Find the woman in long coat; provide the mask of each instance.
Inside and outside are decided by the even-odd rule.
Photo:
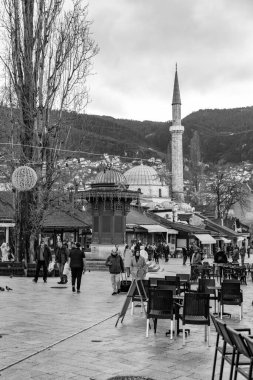
[[[126,245],[125,248],[123,256],[124,262],[124,267],[126,271],[127,275],[128,278],[130,275],[130,267],[132,255],[132,252],[128,245]]]
[[[138,250],[137,249],[131,259],[130,268],[132,278],[141,279],[145,278],[145,276],[147,272],[147,266],[144,258],[140,255],[140,251]]]

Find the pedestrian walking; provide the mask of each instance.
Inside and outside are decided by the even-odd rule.
[[[192,257],[194,253],[194,249],[193,246],[190,246],[189,250],[189,254],[190,266],[192,262]]]
[[[49,264],[52,260],[52,257],[51,252],[49,248],[46,244],[44,240],[45,239],[42,239],[40,245],[36,247],[35,251],[35,255],[36,269],[35,276],[33,280],[33,282],[37,283],[39,275],[40,269],[42,266],[43,268],[43,279],[45,284],[47,281],[47,269]]]
[[[130,267],[132,255],[132,252],[128,245],[125,246],[124,255],[124,267],[128,278],[130,275]]]
[[[152,261],[153,257],[153,248],[151,244],[149,244],[147,248],[148,256],[148,261]]]
[[[116,295],[116,294],[120,293],[120,275],[121,271],[123,274],[124,270],[124,264],[122,258],[118,253],[116,250],[112,250],[110,255],[106,260],[105,265],[109,267],[109,269],[113,291],[112,295]]]
[[[241,259],[241,266],[244,266],[245,257],[246,253],[245,243],[243,241],[242,246],[239,251]]]
[[[72,281],[72,292],[75,292],[77,288],[77,293],[80,293],[80,289],[82,276],[86,271],[86,264],[85,253],[80,249],[81,245],[78,241],[75,245],[75,246],[77,246],[72,248],[69,254],[69,258],[70,262],[69,263],[71,271]],[[77,281],[77,286],[75,289],[76,283]]]
[[[195,265],[202,265],[202,254],[200,249],[199,249],[193,254],[192,259],[192,264]]]
[[[141,246],[140,249],[140,255],[144,258],[145,262],[148,261],[148,254],[146,250],[145,251],[144,246]]]
[[[252,241],[249,247],[248,253],[248,257],[249,259],[252,254],[253,256],[253,241]]]
[[[132,277],[139,280],[144,278],[147,272],[147,267],[145,259],[140,255],[140,251],[138,249],[134,254],[131,260],[130,269]]]
[[[236,246],[235,247],[232,254],[232,262],[236,263],[234,262],[238,263],[239,259],[239,248],[240,247]]]
[[[165,263],[166,262],[168,262],[169,261],[170,249],[168,244],[166,244],[164,248]]]
[[[59,271],[60,281],[59,280],[58,284],[63,284],[67,283],[67,275],[63,274],[64,266],[68,261],[69,252],[67,246],[60,241],[57,242],[57,247],[55,255],[55,259],[58,266]]]
[[[182,249],[183,261],[183,265],[187,265],[186,264],[188,253],[187,249],[184,247]]]
[[[159,257],[160,255],[157,248],[155,248],[154,251],[154,257],[155,263],[159,264]]]

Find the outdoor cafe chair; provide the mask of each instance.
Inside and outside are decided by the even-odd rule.
[[[248,350],[250,354],[251,365],[252,365],[253,353],[253,341],[252,337],[253,336],[249,337],[243,335],[242,337],[247,346]],[[251,370],[251,379],[252,377],[252,368]]]
[[[171,285],[165,280],[158,280],[157,283],[157,287],[155,288],[172,290],[173,294],[174,297],[177,293],[178,295],[178,289],[175,285]]]
[[[192,293],[186,292],[184,296],[183,309],[182,314],[178,314],[178,318],[182,320],[183,330],[183,345],[185,345],[185,324],[200,325],[205,325],[205,342],[207,339],[209,345],[210,326],[209,305],[209,294],[197,293]]]
[[[227,326],[227,331],[233,344],[235,352],[236,352],[236,357],[233,364],[234,364],[234,369],[235,371],[234,376],[234,380],[238,379],[237,378],[238,373],[242,375],[243,377],[247,379],[252,380],[253,360],[252,352],[249,347],[247,341],[249,341],[249,338],[245,337],[239,332]],[[241,355],[243,356],[242,361],[241,359]]]
[[[182,292],[189,291],[191,287],[190,284],[190,276],[189,274],[185,274],[180,273],[176,274],[177,278],[178,276],[180,280],[180,293]]]
[[[197,281],[199,276],[201,276],[202,266],[202,265],[191,264],[191,268],[190,279],[192,281]]]
[[[142,286],[140,282],[138,283],[143,302],[147,302],[148,297],[149,281],[150,280],[144,279],[140,281],[142,282]],[[142,305],[140,305],[141,299],[140,295],[138,291],[137,286],[132,297],[131,304],[131,315],[135,314],[134,313],[134,310],[135,302],[138,302],[138,305],[142,306],[141,307],[141,312],[143,312],[143,310]],[[145,289],[145,294],[144,292]]]
[[[230,371],[229,380],[232,380],[233,374],[235,354],[236,354],[236,348],[233,343],[227,330],[227,325],[223,321],[219,320],[210,312],[210,316],[215,328],[217,334],[216,339],[215,349],[214,356],[212,374],[212,380],[216,379],[215,378],[215,374],[217,358],[217,354],[220,353],[221,355],[220,371],[219,376],[219,380],[221,380],[223,376],[223,372],[224,366],[225,361],[230,364]],[[251,333],[251,328],[240,328],[235,330],[238,331]],[[223,343],[220,345],[220,337]]]
[[[247,271],[246,266],[236,266],[238,267],[234,267],[232,270],[231,278],[240,280],[241,284],[247,285]]]
[[[210,300],[213,300],[214,302],[214,311],[216,314],[216,302],[218,299],[218,297],[216,293],[216,289],[209,289],[209,287],[215,288],[215,279],[201,279],[200,277],[198,285],[198,292],[201,293],[209,294],[210,296]]]
[[[169,285],[176,286],[178,290],[178,293],[180,293],[180,277],[178,276],[165,276],[165,280]]]
[[[149,288],[149,293],[147,307],[147,316],[146,333],[146,337],[148,337],[150,325],[150,318],[154,319],[154,331],[156,334],[157,326],[157,319],[171,319],[170,328],[170,338],[173,339],[174,314],[174,305],[173,294],[172,290],[163,289],[155,288]]]
[[[216,277],[217,281],[221,281],[220,274],[220,268],[215,262],[214,264],[210,266],[209,271],[209,278],[215,279]]]
[[[221,288],[219,292],[218,293],[218,298],[221,320],[223,317],[224,309],[224,305],[236,305],[240,306],[240,320],[242,319],[243,311],[243,294],[240,288],[240,281],[238,280],[224,280],[221,284]]]
[[[149,277],[149,287],[155,287],[157,286],[157,282],[158,280],[162,280],[165,278],[157,277]]]

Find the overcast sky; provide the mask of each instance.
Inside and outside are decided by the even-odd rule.
[[[92,31],[101,51],[94,59],[93,75],[88,80],[91,102],[87,108],[87,113],[139,120],[167,121],[171,119],[171,105],[175,67],[177,61],[182,104],[182,117],[194,111],[207,108],[229,108],[251,106],[253,90],[253,0],[89,0],[89,18],[93,20]]]

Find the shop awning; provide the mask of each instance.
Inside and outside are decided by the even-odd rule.
[[[171,234],[178,234],[178,231],[173,229],[162,227],[164,226],[156,225],[141,225],[139,226],[145,229],[149,232],[151,233],[160,232],[165,232]]]
[[[216,241],[211,235],[207,234],[195,234],[194,236],[198,239],[199,239],[202,244],[216,244]]]
[[[227,244],[227,243],[231,243],[231,240],[228,239],[224,237],[221,237],[221,239],[223,242]]]

